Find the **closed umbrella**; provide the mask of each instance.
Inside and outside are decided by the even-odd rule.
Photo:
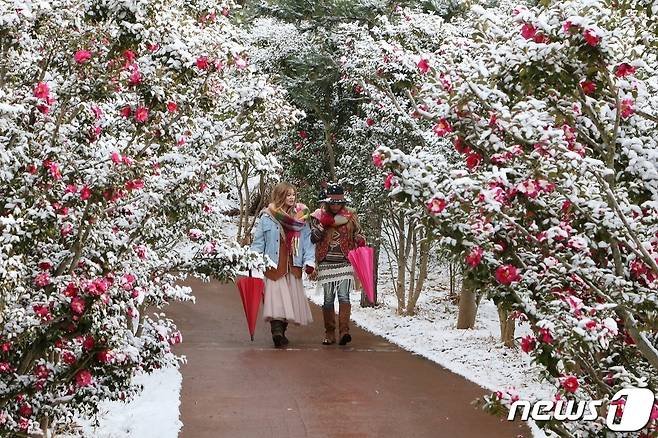
[[[374,250],[372,247],[365,246],[354,249],[348,253],[348,258],[357,276],[363,287],[365,293],[370,302],[374,304]]]
[[[260,304],[263,298],[264,282],[261,278],[252,277],[250,272],[250,276],[238,279],[236,283],[240,293],[251,339],[251,341],[254,341],[254,337],[256,322],[258,315]]]

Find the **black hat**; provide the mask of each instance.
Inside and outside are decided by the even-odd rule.
[[[323,203],[321,202],[326,202],[326,200],[327,194],[325,189],[321,189],[318,195],[318,202]]]
[[[329,204],[346,204],[347,202],[344,194],[344,190],[342,186],[337,184],[332,184],[327,187],[326,192],[327,196],[325,201]]]

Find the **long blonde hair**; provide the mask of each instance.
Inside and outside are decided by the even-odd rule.
[[[286,198],[288,195],[288,193],[291,189],[296,195],[297,191],[294,186],[286,182],[282,182],[275,185],[272,191],[271,196],[271,202],[275,207],[280,209],[284,209],[285,205]]]

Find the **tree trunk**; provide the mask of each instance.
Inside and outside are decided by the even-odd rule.
[[[406,312],[407,315],[411,316],[415,315],[416,305],[424,286],[424,283],[427,277],[428,272],[429,254],[429,243],[423,240],[420,244],[420,253],[418,274],[413,291],[410,290],[409,300],[407,305]]]
[[[328,164],[330,177],[332,182],[336,182],[335,161],[335,153],[332,142],[331,133],[331,129],[330,122],[323,121],[324,127],[325,140],[325,145],[327,152],[327,162]]]
[[[477,299],[474,281],[465,277],[462,280],[462,285],[459,303],[459,311],[457,325],[457,329],[469,329],[474,327],[477,313]]]
[[[498,305],[498,311],[500,326],[501,340],[507,348],[513,348],[515,345],[514,337],[515,331],[515,321],[512,315],[512,313]]]
[[[406,241],[405,234],[405,223],[404,216],[400,215],[397,222],[397,230],[399,238],[398,240],[399,244],[398,249],[398,261],[397,259],[398,266],[396,290],[398,305],[397,313],[401,315],[404,311],[405,303],[406,263],[407,261],[405,254]]]
[[[362,292],[360,303],[361,307],[373,307],[377,305],[378,301],[378,286],[379,264],[379,256],[381,248],[382,218],[381,214],[371,211],[368,215],[368,227],[370,231],[374,236],[370,242],[370,246],[374,248],[374,290],[373,303],[369,302],[364,292]]]

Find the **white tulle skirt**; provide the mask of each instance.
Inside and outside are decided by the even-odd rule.
[[[285,276],[275,281],[265,278],[263,317],[265,321],[270,321],[273,319],[278,319],[285,320],[292,324],[306,325],[313,320],[308,300],[304,291],[302,280],[297,278],[290,274],[286,274]]]

